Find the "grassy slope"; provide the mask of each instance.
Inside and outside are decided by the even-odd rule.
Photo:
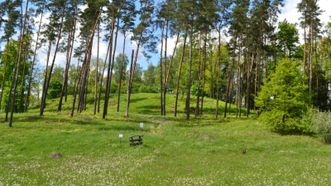
[[[133,94],[132,114],[129,119],[123,117],[123,113],[113,113],[117,105],[111,104],[111,113],[107,120],[103,120],[98,116],[91,115],[91,105],[88,111],[73,118],[68,117],[69,109],[62,113],[50,112],[56,108],[57,100],[49,104],[45,118],[38,117],[38,109],[32,110],[28,113],[16,115],[14,128],[10,129],[4,123],[0,125],[0,184],[10,184],[39,185],[46,182],[51,184],[118,185],[218,185],[222,184],[243,185],[289,184],[298,185],[328,185],[331,181],[331,146],[322,144],[317,138],[302,136],[282,136],[271,132],[264,126],[252,119],[246,119],[238,120],[234,119],[223,121],[213,119],[213,114],[214,101],[207,99],[206,106],[209,111],[202,119],[194,119],[190,122],[183,121],[184,115],[180,115],[178,119],[173,118],[170,114],[165,118],[158,116],[159,95],[153,94]],[[144,145],[140,147],[129,147],[127,137],[134,134],[144,134]],[[63,157],[59,159],[53,159],[48,156],[54,151],[63,153]],[[117,137],[119,133],[123,133],[126,140],[120,143]],[[139,121],[144,121],[146,126],[143,131],[138,128]],[[173,97],[169,95],[169,114],[173,103]],[[181,100],[181,112],[183,109],[183,100]],[[247,149],[247,153],[243,154],[243,149]]]

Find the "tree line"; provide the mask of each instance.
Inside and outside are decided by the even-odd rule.
[[[203,115],[205,96],[216,99],[215,117],[227,117],[229,105],[235,105],[237,117],[248,116],[251,110],[263,110],[263,105],[255,103],[264,84],[268,82],[274,73],[281,59],[290,58],[302,62],[303,69],[310,104],[322,110],[330,110],[330,93],[328,89],[331,85],[331,24],[322,25],[319,16],[322,12],[316,0],[302,0],[297,7],[301,14],[300,25],[292,24],[285,20],[278,20],[280,9],[283,4],[283,0],[164,0],[160,1],[146,0],[118,0],[114,1],[100,0],[5,0],[0,3],[0,46],[4,46],[0,58],[0,109],[5,112],[5,119],[12,126],[14,112],[27,112],[33,102],[38,102],[40,109],[40,117],[44,115],[48,99],[59,98],[58,111],[62,110],[63,102],[67,102],[67,97],[72,96],[71,116],[78,112],[86,111],[90,94],[93,100],[94,115],[101,112],[103,118],[107,117],[110,96],[117,93],[117,111],[119,113],[121,93],[126,93],[127,99],[125,115],[129,116],[131,96],[133,92],[154,92],[160,94],[160,115],[166,115],[167,97],[169,93],[175,95],[174,116],[178,115],[178,101],[180,95],[185,96],[185,115],[188,120],[192,114],[198,117]],[[150,65],[143,71],[137,60],[142,53],[146,59],[159,52],[159,60],[157,65]],[[39,68],[37,58],[42,46],[47,49],[47,57],[45,61],[38,61],[45,64],[44,70]],[[103,41],[107,42],[106,56],[100,56],[100,44]],[[65,53],[64,66],[57,66],[58,53]],[[304,30],[303,45],[299,41],[298,25]],[[126,53],[129,40],[135,43],[135,47],[130,53]],[[174,50],[169,51],[168,40],[175,38]],[[225,102],[224,112],[220,113],[220,100]],[[116,54],[120,41],[122,48],[120,54]],[[123,40],[118,40],[121,33]],[[194,99],[195,105],[191,104]]]

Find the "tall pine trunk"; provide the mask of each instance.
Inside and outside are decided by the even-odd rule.
[[[311,97],[312,93],[312,84],[313,74],[312,69],[313,71],[312,67],[313,69],[312,65],[313,66],[312,58],[313,48],[312,50],[313,46],[313,24],[311,20],[311,22],[309,32],[310,37],[309,40],[309,94]]]
[[[217,72],[216,77],[217,87],[216,104],[216,114],[215,112],[216,118],[218,118],[219,112],[219,107],[220,91],[220,85],[219,80],[221,72],[221,32],[219,28],[218,33],[218,44],[217,61],[217,69],[215,69]]]
[[[163,112],[164,107],[163,103],[164,105],[163,98],[164,100],[163,93],[164,95],[163,88],[163,84],[164,86],[163,81],[163,45],[164,29],[164,25],[162,25],[161,42],[160,60],[160,101],[161,111],[161,115],[163,115],[164,111]],[[166,61],[166,58],[165,59]]]
[[[135,53],[134,55],[134,50],[132,50],[131,57],[131,61],[128,80],[127,96],[126,112],[125,115],[127,118],[129,115],[130,102],[132,87],[132,83],[131,78],[133,74],[134,59]]]
[[[191,28],[190,35],[190,44],[189,61],[189,73],[187,89],[186,106],[185,111],[186,109],[186,119],[189,120],[190,118],[190,104],[191,88],[192,69],[193,57],[193,35],[192,30]]]
[[[206,77],[205,76],[207,75],[205,75],[207,63],[207,34],[205,35],[204,46],[204,58],[203,62],[202,66],[203,64],[203,69],[201,70],[203,70],[202,74],[203,72],[202,81],[202,93],[201,104],[200,113],[198,114],[202,115],[203,113],[204,100],[205,84],[206,80],[205,82]]]
[[[25,47],[24,46],[23,56],[22,61],[23,59],[23,65],[21,77],[21,86],[20,99],[19,110],[17,111],[22,112],[26,111],[25,110],[25,105],[24,107],[25,99],[25,94],[24,94],[26,86],[25,82],[26,70],[26,60],[28,56],[26,55],[28,55],[26,50],[29,50]]]
[[[233,73],[232,71],[234,63],[234,59],[233,58],[232,64],[228,70],[228,80],[227,85],[226,98],[225,103],[224,118],[228,117],[227,116],[228,108],[228,104],[231,100],[231,85]],[[231,104],[230,102],[230,106],[231,108]]]
[[[1,82],[1,86],[0,99],[0,110],[2,110],[2,102],[4,89],[5,83],[5,78],[7,71],[7,63],[5,60],[4,67],[4,72],[2,76],[2,80],[4,81]],[[9,39],[8,38],[7,43],[9,43]],[[5,109],[5,110],[7,114],[7,110],[9,109]],[[8,105],[7,103],[5,108],[7,108],[7,104]],[[7,122],[7,119],[6,120]]]
[[[100,110],[101,96],[102,92],[104,77],[104,73],[107,65],[105,64],[107,64],[108,56],[109,56],[110,44],[108,44],[106,56],[104,62],[102,71],[100,81],[99,91],[98,100],[98,107],[97,111],[99,114]]]
[[[106,91],[105,100],[104,105],[103,118],[104,120],[106,116],[108,111],[108,107],[110,94],[110,90],[112,81],[112,77],[114,65],[115,55],[117,46],[117,42],[119,27],[119,19],[117,19],[116,30],[115,35],[114,46],[113,50],[110,50],[110,52],[113,51],[112,55],[113,56],[109,57],[108,72],[107,76]],[[115,20],[114,20],[112,24],[112,29],[114,29]],[[114,40],[113,39],[113,32],[112,30],[111,40]],[[112,18],[116,19],[114,17]],[[114,41],[110,42],[112,43]]]
[[[246,90],[246,108],[247,106],[246,116],[248,117],[250,113],[251,103],[250,105],[251,95],[251,78],[250,74],[251,76],[252,67],[254,63],[253,64],[255,56],[252,52],[251,57],[252,58],[248,61],[251,61],[247,63],[247,72],[246,87],[247,85]]]
[[[237,87],[238,85],[237,90],[237,116],[241,117],[241,106],[242,102],[241,91],[241,84],[242,86],[241,77],[241,63],[240,65],[241,61],[241,44],[239,47],[238,61],[238,65],[237,74],[238,72],[237,79]]]
[[[50,81],[51,79],[52,73],[54,66],[57,54],[59,49],[59,45],[62,33],[62,29],[63,23],[64,15],[62,15],[59,28],[58,31],[59,32],[57,38],[57,42],[55,48],[54,54],[50,69],[49,74],[46,81],[45,88],[44,90],[43,88],[43,93],[42,100],[40,108],[40,116],[44,116],[43,115],[46,103],[46,98]],[[62,10],[63,12],[65,11],[63,10]]]
[[[11,111],[10,112],[9,127],[12,127],[13,114],[15,109],[15,101],[17,85],[20,64],[22,52],[24,35],[25,34],[25,30],[27,15],[28,8],[29,4],[29,0],[26,1],[25,9],[24,20],[21,25],[22,26],[20,36],[19,47],[17,60],[16,61],[14,73],[12,85],[10,91],[10,97],[9,95],[10,101],[10,107]],[[8,111],[6,114],[6,119],[8,116]],[[22,16],[23,14],[23,7],[22,10]],[[23,5],[23,0],[22,3],[21,8]]]
[[[49,64],[50,56],[52,48],[52,42],[53,41],[49,40],[48,47],[48,51],[47,56],[45,69],[44,74],[44,78],[42,90],[43,92],[46,88],[48,74],[49,72],[48,73]],[[41,100],[43,100],[44,94],[42,91],[42,96]]]
[[[199,43],[198,48],[199,46],[199,55],[198,72],[198,77],[197,92],[196,105],[195,112],[195,116],[199,116],[200,112],[199,110],[200,108],[200,94],[201,78],[202,73],[201,71],[202,61],[201,57],[202,59],[201,48],[201,32],[200,34]]]
[[[97,60],[95,72],[95,84],[94,101],[94,114],[95,116],[97,111],[98,95],[98,90],[99,74],[99,53],[100,47],[99,49],[100,45],[100,22],[98,23],[97,34]]]
[[[80,80],[79,76],[80,74],[81,69],[80,69],[79,65],[81,56],[79,56],[77,62],[77,76],[75,78],[74,84],[73,97],[73,101],[71,111],[71,117],[73,117],[75,108],[76,101],[77,95],[77,90],[79,86]]]
[[[123,73],[124,69],[125,71],[124,66],[125,55],[126,39],[126,34],[124,31],[123,36],[123,43],[122,58],[122,62],[123,64],[121,66],[120,73],[119,82],[118,93],[117,108],[117,112],[121,111],[120,110],[120,105],[121,91],[122,83],[123,75],[124,71]]]
[[[68,77],[71,60],[72,54],[73,49],[74,37],[75,32],[73,31],[72,30],[69,34],[67,42],[67,45],[66,62],[64,74],[64,78],[63,85],[61,92],[58,108],[58,111],[62,111],[62,107],[63,97],[66,96],[67,89],[68,87]]]
[[[65,68],[63,85],[61,93],[58,107],[58,111],[61,111],[62,109],[63,96],[64,98],[65,96],[65,103],[67,100],[68,84],[69,74],[69,70],[72,58],[73,48],[75,39],[76,23],[77,20],[75,18],[74,22],[74,26],[70,32],[69,33],[67,47],[66,60],[66,64]],[[74,15],[77,15],[77,6],[76,4],[75,13]]]
[[[80,77],[79,95],[78,104],[77,110],[81,113],[82,111],[86,109],[86,98],[88,91],[87,92],[89,74],[90,70],[90,64],[92,52],[93,42],[95,31],[95,27],[90,31],[92,31],[92,35],[91,36],[88,40],[88,45],[86,53],[85,52],[84,63],[83,61],[81,72],[79,77]]]
[[[168,35],[169,25],[169,21],[167,18],[166,22],[166,26],[165,41],[164,59],[164,79],[163,96],[163,104],[162,104],[163,106],[162,111],[163,111],[162,115],[166,115],[166,98],[167,86],[168,86],[166,81],[167,75],[167,49],[168,49],[167,45]]]
[[[131,63],[132,66],[130,68],[130,74],[128,84],[128,91],[127,100],[126,111],[125,116],[128,117],[129,115],[129,111],[131,96],[134,77],[135,69],[136,71],[136,66],[138,58],[141,43],[142,37],[142,33],[139,38],[135,53],[133,59]],[[132,55],[134,52],[133,50]]]
[[[87,83],[89,70],[91,55],[93,43],[94,33],[95,35],[96,26],[98,25],[101,14],[100,12],[99,12],[96,18],[96,20],[91,30],[90,29],[91,34],[87,40],[88,42],[87,51],[86,51],[81,69],[79,70],[79,74],[75,82],[73,100],[72,108],[71,113],[71,118],[74,114],[75,107],[77,96],[77,92],[79,92],[78,107],[78,111],[82,112],[82,110],[86,109],[86,96],[88,96],[84,93],[88,91],[86,90],[87,86]],[[78,67],[80,65],[77,65],[77,69]]]
[[[178,31],[176,38],[175,46],[173,50],[173,51],[169,64],[167,72],[167,75],[165,79],[166,79],[166,84],[168,84],[170,80],[170,75],[171,69],[173,62],[174,57],[177,49],[177,47],[179,40],[180,33]],[[167,91],[166,92],[167,94]]]
[[[29,73],[30,71],[29,75],[28,88],[27,96],[25,100],[26,103],[25,104],[26,107],[25,110],[28,110],[28,108],[30,104],[31,87],[33,78],[33,69],[35,64],[38,46],[39,39],[41,31],[43,15],[43,12],[41,12],[39,23],[37,35],[36,40],[34,51],[33,58],[30,68]]]
[[[181,79],[182,65],[184,60],[186,47],[187,34],[185,34],[184,39],[183,49],[180,61],[179,67],[177,80],[176,87],[176,93],[175,102],[174,115],[176,118],[177,114],[178,100],[179,93],[180,79]]]

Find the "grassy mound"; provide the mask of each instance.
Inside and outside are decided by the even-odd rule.
[[[283,136],[273,133],[263,125],[252,119],[240,119],[216,120],[212,112],[206,112],[203,118],[194,118],[190,121],[185,121],[183,112],[178,118],[171,117],[171,107],[170,103],[167,117],[158,116],[159,110],[155,105],[159,104],[156,94],[138,94],[133,96],[137,101],[132,104],[132,112],[129,118],[123,117],[123,113],[110,112],[106,120],[102,120],[99,115],[91,114],[93,106],[89,105],[87,113],[77,114],[73,119],[69,115],[69,104],[65,105],[66,110],[61,113],[49,112],[56,106],[57,100],[49,103],[44,117],[39,117],[37,108],[27,113],[15,115],[14,128],[8,128],[5,122],[0,125],[0,185],[44,185],[45,183],[55,185],[203,185],[269,185],[273,184],[286,185],[328,185],[331,181],[331,146],[322,144],[317,138],[302,136]],[[129,147],[128,137],[136,134],[144,135],[144,145],[136,147]],[[212,108],[213,100],[206,100],[206,108]],[[53,152],[61,153],[61,157],[57,158],[50,157]],[[118,137],[120,133],[124,135],[124,139],[121,143]],[[140,121],[145,123],[144,130],[139,127]],[[110,109],[116,109],[113,99]]]

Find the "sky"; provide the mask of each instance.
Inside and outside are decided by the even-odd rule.
[[[302,0],[285,0],[284,5],[281,9],[281,13],[278,18],[279,21],[283,21],[285,18],[288,22],[292,23],[296,23],[298,25],[297,27],[299,30],[300,37],[300,41],[302,44],[303,40],[303,30],[300,28],[299,23],[300,22],[299,20],[301,16],[297,9],[297,4]],[[321,21],[322,25],[326,25],[326,23],[331,22],[331,0],[318,0],[318,4],[322,11],[322,15],[319,16],[319,17]]]
[[[300,41],[302,42],[303,32],[299,25],[299,21],[300,15],[296,7],[300,0],[285,0],[284,5],[281,9],[281,12],[278,18],[279,21],[283,21],[285,19],[291,23],[296,23],[299,30],[300,37]],[[318,3],[320,7],[323,12],[320,18],[323,25],[331,21],[331,0],[319,0]],[[143,69],[147,68],[148,64],[152,64],[157,65],[159,58],[159,53],[152,54],[152,58],[148,60],[142,55],[141,51],[138,58],[138,62]],[[44,68],[46,60],[47,50],[47,46],[43,46],[42,48],[37,51],[37,59],[38,65]],[[126,48],[125,52],[127,56],[131,56],[131,51],[136,48],[136,44],[130,40],[130,34],[126,40]],[[60,66],[64,66],[66,59],[66,53],[58,53],[56,59],[56,65]],[[107,47],[108,44],[101,39],[100,48],[100,57],[103,61],[105,58]],[[122,53],[123,41],[123,35],[119,33],[116,54]],[[168,39],[168,53],[170,56],[172,52],[175,45],[176,38],[174,37]],[[92,53],[92,58],[96,58],[97,45],[97,41],[95,38]],[[80,42],[75,42],[74,47],[78,47]],[[160,43],[158,46],[158,51],[160,51],[161,45]],[[74,64],[78,61],[75,59],[71,62]],[[44,21],[48,22],[47,21],[47,15],[45,15]],[[76,38],[80,34],[76,31]],[[39,20],[39,17],[34,19]],[[34,37],[36,38],[36,33]],[[79,25],[76,27],[79,28]]]

